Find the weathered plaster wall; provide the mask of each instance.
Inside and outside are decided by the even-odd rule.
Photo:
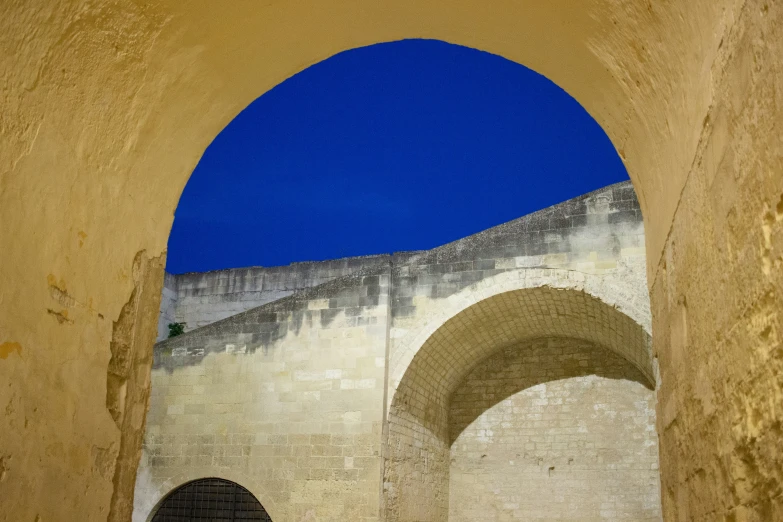
[[[704,520],[716,517],[757,520],[780,518],[780,400],[780,322],[781,271],[777,269],[781,223],[777,216],[783,179],[778,128],[783,124],[781,84],[783,5],[765,0],[681,0],[653,3],[606,0],[535,2],[464,2],[397,0],[393,6],[356,0],[265,4],[242,0],[223,5],[217,17],[212,2],[157,0],[142,5],[126,0],[101,3],[10,0],[0,6],[2,66],[0,182],[0,381],[10,384],[0,390],[0,457],[4,474],[0,496],[13,499],[0,518],[104,520],[113,495],[130,496],[130,490],[112,481],[117,452],[122,436],[103,400],[115,326],[139,281],[130,275],[137,254],[157,259],[163,254],[176,202],[199,157],[220,129],[254,98],[304,67],[349,48],[402,38],[427,37],[475,47],[532,67],[571,93],[603,126],[629,169],[645,213],[656,340],[663,381],[660,422],[666,517]],[[159,311],[159,293],[142,297],[139,318]]]
[[[783,13],[781,2],[745,2],[741,10],[727,12],[731,25],[708,71],[713,86],[712,105],[704,120],[699,144],[664,252],[651,285],[656,353],[659,359],[662,381],[658,406],[658,430],[660,435],[664,513],[667,520],[711,521],[717,519],[758,521],[783,520],[783,281]]]
[[[317,286],[334,279],[367,268],[386,266],[391,262],[391,255],[375,255],[316,262],[304,262],[278,267],[254,267],[207,272],[203,273],[167,274],[161,304],[161,317],[165,316],[167,321],[159,331],[158,341],[168,338],[168,322],[184,322],[186,331],[195,329],[236,314],[288,296],[296,291]]]
[[[449,521],[504,520],[602,520],[661,521],[657,434],[655,430],[655,398],[646,378],[626,360],[601,347],[573,339],[551,338],[537,340],[507,347],[474,368],[452,395],[449,412],[449,429],[451,441],[449,480]]]

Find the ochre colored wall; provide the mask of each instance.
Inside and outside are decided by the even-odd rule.
[[[153,267],[161,261],[178,196],[208,142],[251,100],[305,67],[345,49],[403,38],[436,38],[493,52],[540,71],[572,94],[602,124],[626,163],[645,211],[649,281],[662,380],[659,422],[665,517],[704,520],[722,516],[762,521],[781,517],[780,434],[781,360],[781,223],[779,205],[783,184],[780,146],[783,5],[763,0],[675,0],[670,2],[572,1],[464,2],[399,0],[392,4],[342,0],[303,4],[236,1],[216,7],[207,0],[98,3],[11,0],[0,7],[0,50],[2,54],[0,181],[0,355],[1,402],[5,404],[0,429],[3,498],[12,499],[0,515],[3,519],[120,520],[129,501],[134,455],[119,458],[122,436],[107,406],[107,376],[112,340],[129,320],[121,311],[147,278],[160,280]],[[133,319],[158,310],[159,296],[145,292]],[[138,343],[154,338],[154,329],[136,328]],[[133,271],[136,257],[152,260],[149,270]],[[144,378],[138,391],[125,395],[144,405]]]
[[[783,28],[783,5],[779,2],[748,2],[736,17],[708,71],[715,84],[712,105],[703,122],[703,132],[655,278],[650,280],[655,352],[659,359],[662,384],[658,398],[658,429],[661,446],[662,495],[665,519],[705,521],[721,518],[752,521],[783,520],[783,294]]]
[[[657,434],[655,430],[655,396],[643,375],[626,360],[601,347],[573,339],[551,338],[537,340],[507,347],[475,367],[452,395],[449,413],[449,428],[451,441],[449,480],[449,521],[501,520],[516,521],[571,520],[576,521],[600,520],[661,521]]]

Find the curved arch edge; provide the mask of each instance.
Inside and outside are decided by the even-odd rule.
[[[639,325],[647,335],[651,337],[652,321],[648,299],[641,302],[634,300],[631,285],[626,284],[613,273],[604,275],[572,270],[539,268],[527,270],[504,272],[465,288],[456,294],[444,299],[445,305],[429,320],[422,326],[406,334],[400,341],[400,347],[390,361],[389,382],[390,392],[388,398],[387,413],[405,373],[411,365],[416,355],[434,333],[450,319],[474,305],[489,298],[508,292],[546,287],[563,290],[580,291],[617,310]],[[648,376],[656,386],[660,379],[650,351],[652,374]]]
[[[146,508],[147,513],[139,513],[134,508],[133,522],[151,522],[154,516],[164,501],[178,489],[192,482],[207,478],[216,478],[230,481],[242,487],[251,493],[267,512],[273,520],[283,520],[283,515],[276,505],[272,498],[259,483],[240,471],[226,468],[217,470],[205,467],[203,468],[193,468],[167,479],[156,488],[152,497],[151,508]]]

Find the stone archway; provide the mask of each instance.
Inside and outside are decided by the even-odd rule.
[[[396,342],[389,363],[389,383],[391,392],[396,391],[417,354],[437,331],[456,316],[483,301],[505,294],[515,294],[527,290],[544,291],[564,290],[593,299],[627,317],[649,336],[652,329],[648,295],[639,292],[637,280],[633,270],[621,270],[615,273],[593,273],[554,268],[538,268],[503,272],[482,281],[446,298],[436,309],[427,315],[427,320],[421,326],[410,331]],[[640,355],[640,362],[650,382],[657,383],[658,379],[651,351]]]
[[[233,481],[220,478],[210,477],[189,481],[166,493],[157,504],[147,519],[151,522],[186,522],[222,520],[229,522],[248,520],[259,522],[272,522],[271,517],[259,500],[248,489]]]
[[[348,0],[313,4],[233,2],[216,11],[213,3],[164,0],[143,5],[123,0],[101,5],[41,1],[4,3],[0,20],[1,45],[8,64],[0,110],[4,116],[0,192],[0,285],[4,306],[0,307],[0,372],[4,383],[0,462],[8,479],[0,484],[2,497],[14,499],[4,515],[12,519],[95,518],[125,519],[129,509],[148,387],[145,375],[158,307],[162,260],[176,202],[199,156],[217,132],[254,98],[306,66],[350,48],[404,38],[434,38],[492,52],[541,72],[573,95],[605,129],[627,165],[645,214],[649,280],[662,380],[660,418],[665,516],[701,519],[746,510],[761,520],[780,514],[780,432],[780,413],[768,397],[780,397],[781,272],[783,168],[777,129],[783,124],[779,87],[783,49],[783,6],[765,1],[583,2],[462,2],[401,0],[391,5]],[[115,349],[138,358],[134,373],[106,376]],[[46,489],[56,483],[66,501],[52,499]]]
[[[655,381],[650,336],[641,325],[614,307],[580,289],[547,286],[539,275],[539,284],[525,288],[524,283],[506,281],[487,286],[496,289],[516,284],[518,288],[494,293],[466,306],[443,322],[437,321],[423,331],[434,329],[421,345],[410,350],[413,355],[394,392],[388,414],[388,437],[384,473],[386,520],[446,520],[448,511],[449,451],[455,435],[450,433],[449,410],[453,394],[474,368],[500,350],[535,339],[557,338],[578,339],[610,350],[633,365],[648,388],[654,389]]]
[[[186,471],[165,481],[157,487],[152,486],[151,481],[142,479],[136,483],[136,501],[132,516],[132,522],[152,522],[154,516],[162,502],[172,493],[185,485],[206,477],[215,476],[215,468],[209,467],[192,467]],[[261,504],[272,520],[282,520],[280,512],[271,495],[253,479],[239,470],[227,468],[221,468],[217,477],[235,484],[250,492]],[[141,496],[142,501],[138,501]]]

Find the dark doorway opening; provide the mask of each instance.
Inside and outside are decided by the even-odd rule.
[[[171,492],[163,501],[153,517],[151,522],[233,522],[237,521],[272,522],[271,518],[258,500],[246,489],[231,481],[215,478],[205,478],[188,483]]]

